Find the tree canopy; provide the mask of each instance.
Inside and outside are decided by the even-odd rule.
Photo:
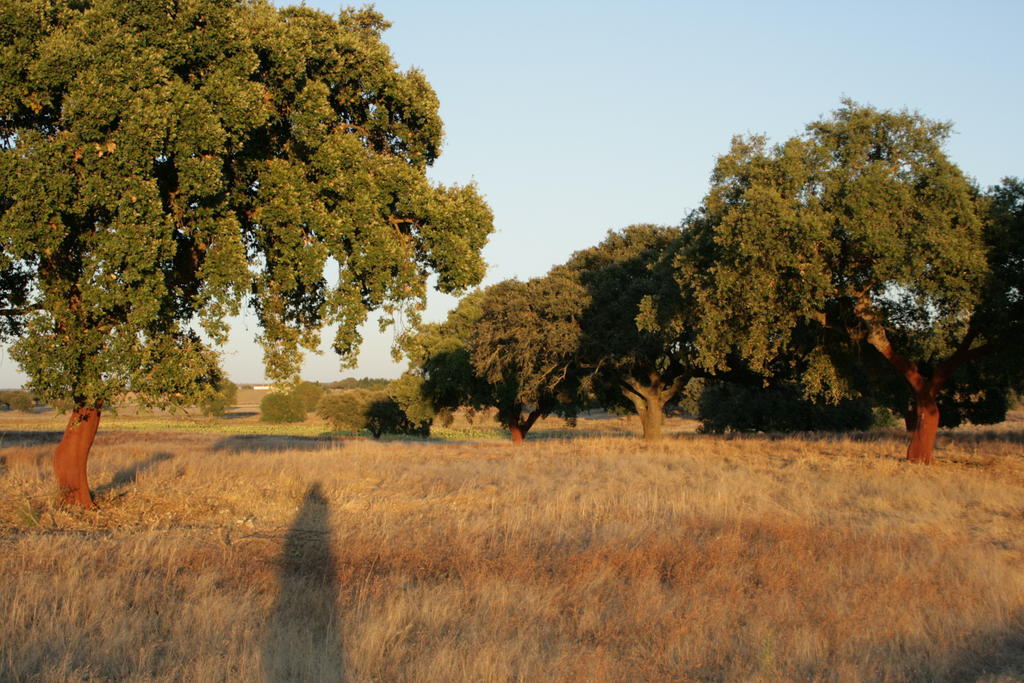
[[[606,408],[625,404],[636,410],[641,419],[645,438],[652,441],[660,438],[664,406],[678,394],[695,371],[676,327],[658,324],[640,326],[637,319],[648,315],[649,301],[664,299],[673,285],[670,256],[681,236],[680,228],[649,225],[634,225],[608,235],[600,245],[575,253],[564,265],[587,294],[574,299],[578,306],[581,332],[576,361],[586,385]]]
[[[993,221],[989,201],[942,151],[951,126],[907,112],[881,111],[846,101],[832,116],[809,125],[805,134],[774,146],[762,137],[734,138],[731,150],[717,161],[708,195],[686,226],[686,244],[676,263],[683,296],[702,312],[696,321],[698,358],[705,367],[722,370],[733,352],[758,371],[769,373],[781,357],[797,365],[804,387],[811,393],[837,398],[856,390],[849,372],[851,356],[877,353],[903,378],[914,401],[915,432],[907,455],[914,461],[930,461],[939,415],[937,398],[969,361],[1004,351],[1021,332],[1019,223],[1013,229],[1013,183],[995,193],[995,205],[1004,207],[1001,219]]]
[[[12,0],[0,9],[0,332],[14,339],[10,353],[28,375],[32,391],[45,400],[74,409],[60,459],[72,429],[94,431],[100,408],[126,392],[154,404],[193,404],[219,382],[218,359],[211,347],[226,338],[226,318],[247,304],[257,313],[268,376],[281,380],[297,373],[303,348],[315,349],[323,326],[338,324],[334,348],[345,363],[353,362],[360,340],[357,330],[370,310],[403,311],[414,320],[424,301],[428,273],[436,273],[439,290],[457,292],[480,281],[485,269],[479,252],[492,228],[491,212],[472,185],[446,187],[429,182],[424,172],[440,153],[442,134],[437,98],[420,71],[399,71],[380,35],[388,25],[373,9],[343,10],[337,18],[305,7],[279,9],[259,0],[196,0],[190,3]],[[81,480],[57,469],[60,485],[82,504],[90,504],[81,455]],[[87,452],[92,437],[83,433],[73,450]]]
[[[516,443],[521,442],[538,418],[554,413],[572,418],[578,405],[578,367],[575,356],[579,348],[579,300],[587,294],[569,271],[556,269],[554,273],[525,282],[507,280],[467,295],[449,314],[446,322],[423,326],[417,334],[407,336],[402,342],[413,375],[422,379],[418,391],[428,399],[435,412],[463,407],[472,409],[497,408],[497,420],[507,429]],[[405,404],[416,403],[406,397]]]

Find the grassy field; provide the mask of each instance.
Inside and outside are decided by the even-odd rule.
[[[570,441],[555,421],[537,442],[517,449],[500,440],[377,442],[363,438],[326,436],[322,425],[300,425],[309,432],[250,434],[236,425],[259,425],[251,415],[221,421],[234,429],[195,429],[175,418],[125,414],[103,424],[89,466],[100,509],[88,512],[57,508],[48,467],[61,418],[5,413],[0,422],[0,680],[524,680],[1020,680],[1024,670],[1024,415],[993,430],[943,432],[933,468],[904,464],[905,437],[900,433],[798,438],[696,436],[690,422],[671,421],[672,438],[654,447],[625,436],[637,426],[623,419],[583,420]]]

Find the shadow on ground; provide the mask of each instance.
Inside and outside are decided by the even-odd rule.
[[[253,411],[240,411],[238,412],[228,412],[220,416],[220,420],[221,419],[231,420],[254,417],[260,413]]]
[[[0,448],[10,446],[26,447],[40,445],[50,445],[59,443],[63,436],[63,431],[0,431]]]
[[[344,442],[340,439],[329,437],[282,436],[276,435],[231,435],[219,440],[212,446],[212,450],[216,452],[245,453],[273,451],[286,451],[290,450],[311,451],[340,448]]]
[[[1024,431],[1014,430],[1003,430],[993,429],[991,430],[983,430],[956,432],[940,432],[940,438],[947,438],[956,443],[963,444],[997,442],[1002,442],[1020,444],[1024,444]]]
[[[140,473],[159,463],[172,459],[174,456],[166,452],[159,452],[152,455],[148,458],[118,471],[109,483],[97,487],[94,492],[96,496],[102,497],[110,492],[120,489],[135,482]]]
[[[949,673],[949,680],[992,681],[1024,681],[1024,614],[1018,613],[1015,617],[1012,628],[989,632],[980,632],[971,637],[958,654]]]
[[[345,678],[339,625],[337,563],[332,548],[332,537],[329,524],[329,506],[319,484],[315,483],[307,490],[301,507],[287,534],[279,563],[279,588],[264,637],[262,655],[263,670],[267,681],[339,681]]]
[[[759,439],[776,440],[799,439],[810,442],[848,441],[869,443],[880,441],[893,441],[910,443],[911,434],[905,430],[887,429],[867,431],[805,432],[726,432],[722,434],[680,434],[681,437],[709,437],[729,440],[748,439]],[[941,449],[942,444],[949,443],[963,444],[1001,442],[1015,444],[1024,443],[1024,431],[999,429],[976,429],[968,431],[960,431],[940,430],[937,436],[937,449]]]

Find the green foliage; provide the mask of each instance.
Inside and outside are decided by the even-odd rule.
[[[581,334],[577,362],[586,379],[586,384],[605,408],[628,407],[632,409],[661,411],[665,402],[674,398],[694,372],[685,346],[680,343],[680,329],[660,323],[640,326],[637,319],[651,315],[650,302],[666,299],[674,289],[670,257],[681,237],[681,229],[649,225],[635,225],[618,232],[610,232],[602,243],[592,248],[575,253],[564,267],[578,280],[587,295],[579,298]]]
[[[595,395],[600,404],[611,410],[640,403],[645,411],[649,402],[657,412],[681,389],[692,370],[680,352],[677,331],[669,328],[639,329],[637,322],[646,299],[665,296],[674,285],[671,268],[665,257],[680,237],[680,230],[640,224],[611,234],[598,247],[578,252],[563,266],[554,267],[546,276],[523,282],[508,280],[466,297],[443,324],[425,326],[419,334],[401,340],[413,374],[423,378],[422,393],[430,399],[433,409],[497,407],[499,421],[506,425],[519,419],[523,412],[558,413],[570,419],[580,408],[593,404]]]
[[[578,405],[578,379],[574,374],[576,356],[580,345],[580,301],[586,298],[586,291],[568,270],[556,269],[546,276],[523,282],[508,280],[489,287],[480,303],[481,315],[474,325],[467,347],[474,374],[488,384],[492,400],[488,404],[498,408],[498,419],[504,423],[516,420],[526,405],[531,405],[543,415],[557,412],[569,418],[575,415]]]
[[[386,393],[399,407],[405,418],[410,424],[425,428],[429,433],[429,428],[437,414],[428,393],[424,379],[420,376],[407,372],[388,384]],[[451,420],[449,415],[448,420],[449,425]]]
[[[301,403],[306,413],[312,412],[317,409],[318,404],[325,392],[324,387],[318,383],[303,381],[298,384],[293,390]]]
[[[576,377],[571,375],[573,354],[578,346],[578,303],[572,300],[585,294],[577,283],[563,271],[553,277],[537,278],[526,283],[509,280],[469,294],[449,314],[445,322],[424,326],[415,334],[405,336],[399,341],[410,362],[410,375],[422,381],[417,387],[412,379],[402,379],[408,385],[392,392],[415,421],[431,414],[450,415],[451,411],[463,407],[474,410],[497,407],[497,420],[506,426],[520,420],[524,413],[538,411],[538,415],[558,413],[570,418],[576,411]]]
[[[0,392],[0,408],[8,410],[16,410],[27,413],[32,412],[35,406],[35,402],[32,396],[29,392],[22,390],[4,390]]]
[[[421,390],[434,411],[454,410],[463,407],[479,408],[492,405],[497,399],[493,386],[475,374],[467,346],[473,334],[473,329],[482,314],[481,303],[486,295],[484,290],[477,290],[464,296],[443,322],[423,326],[414,334],[406,334],[401,338],[400,343],[410,365],[409,373],[423,379]]]
[[[361,389],[375,391],[384,390],[392,380],[381,378],[367,378],[346,378],[338,381],[326,383],[322,386],[329,390],[338,390]]]
[[[301,422],[307,417],[302,398],[292,391],[284,392],[272,391],[262,398],[260,406],[261,415],[259,420],[270,423],[290,423]]]
[[[831,315],[839,325],[861,326],[868,317],[892,329],[919,329],[917,350],[949,348],[963,328],[961,313],[975,304],[987,270],[976,194],[967,180],[940,149],[950,127],[907,113],[880,112],[847,102],[832,118],[809,125],[807,134],[772,148],[763,138],[734,139],[731,151],[717,161],[709,193],[699,213],[690,219],[687,254],[677,262],[700,305],[700,359],[709,367],[719,367],[733,347],[758,371],[765,371],[791,341],[797,328]]]
[[[226,378],[222,378],[216,387],[215,393],[207,397],[200,407],[203,414],[209,416],[223,416],[230,407],[234,406],[237,400],[238,386]]]
[[[718,371],[744,364],[763,375],[796,375],[807,392],[832,401],[865,393],[901,412],[907,410],[911,385],[968,396],[993,385],[972,383],[964,365],[984,355],[1007,353],[1022,333],[1021,297],[1020,188],[1011,181],[984,198],[942,150],[952,127],[908,112],[880,111],[847,101],[829,118],[810,124],[805,134],[772,147],[763,137],[735,138],[729,152],[718,159],[707,198],[685,225],[684,244],[676,260],[679,310],[700,312],[691,319],[695,357],[707,370]],[[1003,358],[999,375],[1021,373]],[[895,368],[898,385],[889,382]]]
[[[679,394],[677,399],[678,409],[685,414],[690,415],[698,415],[700,410],[700,401],[707,385],[707,380],[702,377],[696,377],[688,380]]]
[[[333,431],[354,431],[366,428],[366,409],[373,400],[380,397],[381,393],[357,389],[352,390],[334,391],[325,394],[321,399],[317,407],[317,414],[323,419],[331,424]]]
[[[406,415],[397,401],[386,393],[382,392],[356,389],[332,392],[324,395],[317,409],[318,414],[332,425],[335,431],[352,431],[366,429],[377,439],[384,433],[423,436],[429,435],[429,422],[412,422]]]
[[[410,420],[398,402],[392,397],[385,395],[372,400],[366,408],[365,412],[366,420],[366,427],[376,439],[383,434],[390,434],[407,435],[424,437],[429,436],[430,423],[415,423]]]
[[[219,382],[217,357],[204,343],[198,327],[216,344],[226,339],[226,319],[250,302],[258,319],[268,376],[279,381],[295,376],[304,348],[316,348],[323,326],[338,325],[333,347],[348,364],[361,342],[357,329],[373,308],[415,320],[424,300],[428,273],[436,273],[439,290],[456,293],[480,281],[485,268],[479,252],[492,228],[492,215],[473,185],[444,187],[427,180],[426,169],[438,156],[442,137],[437,98],[420,71],[399,71],[380,35],[388,24],[373,9],[345,10],[336,18],[306,7],[276,8],[265,2],[198,0],[189,3],[11,0],[0,5],[0,336],[14,338],[10,351],[42,399],[64,405],[108,405],[126,391],[154,404],[192,405],[212,399]],[[327,278],[327,264],[337,264],[337,277]]]
[[[701,433],[722,433],[727,431],[748,432],[845,431],[870,429],[875,425],[875,415],[870,403],[863,399],[845,400],[837,404],[817,403],[804,398],[802,388],[791,384],[768,388],[724,382],[710,382],[704,389],[698,402]]]

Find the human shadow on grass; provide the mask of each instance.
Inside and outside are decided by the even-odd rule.
[[[308,437],[300,436],[240,434],[228,436],[216,442],[212,447],[214,452],[247,453],[273,451],[287,451],[291,450],[310,451],[339,448],[343,444],[340,440],[328,437]]]
[[[978,633],[972,636],[958,652],[948,673],[948,680],[970,680],[1015,681],[1024,680],[1024,613],[1018,611],[1014,616],[1010,627]]]
[[[111,492],[131,484],[135,482],[139,474],[159,463],[172,459],[175,456],[166,452],[159,452],[152,455],[148,458],[142,461],[134,463],[128,467],[122,469],[117,472],[109,483],[100,486],[95,489],[94,494],[100,498]]]
[[[279,581],[278,594],[270,615],[263,642],[262,661],[266,681],[339,681],[345,678],[339,624],[337,562],[332,547],[332,538],[329,522],[329,505],[319,484],[315,483],[307,490],[301,507],[286,536],[279,563]]]

